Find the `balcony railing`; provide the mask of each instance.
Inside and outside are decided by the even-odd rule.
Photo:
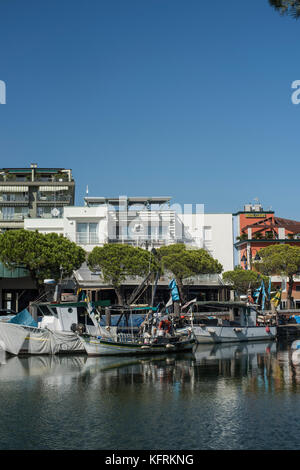
[[[183,280],[183,285],[190,285],[188,286],[197,285],[195,286],[202,285],[214,285],[219,286],[224,284],[220,275],[216,274],[201,274],[203,275],[194,276]],[[168,285],[169,283],[175,276],[171,273],[167,273],[159,277],[158,284],[164,285]],[[139,276],[127,276],[123,284],[140,284],[143,280],[143,278]]]
[[[50,195],[44,196],[38,195],[38,198],[37,198],[39,202],[71,202],[71,195],[67,194],[68,195]]]
[[[98,234],[90,233],[83,233],[77,232],[76,235],[76,243],[77,243],[81,245],[87,245],[91,244],[94,245],[99,243],[99,238]]]
[[[50,213],[38,213],[37,216],[37,218],[41,218],[52,219],[62,218],[64,214],[60,213],[58,215],[54,215]]]
[[[0,217],[0,221],[20,221],[24,220],[25,217],[29,217],[28,216],[27,214],[23,214],[5,215],[1,214]]]
[[[108,241],[110,243],[116,243],[137,244],[145,243],[152,244],[156,244],[163,245],[169,242],[170,242],[170,238],[160,238],[144,237],[146,236],[140,237],[127,237],[129,236],[125,237],[109,238]]]
[[[64,175],[58,174],[54,176],[45,176],[35,175],[33,181],[31,174],[30,174],[19,176],[12,174],[8,174],[10,175],[0,175],[0,183],[22,182],[28,182],[26,183],[35,182],[46,182],[57,183],[62,182],[67,183],[74,182],[74,179],[69,180],[69,178],[65,173]]]

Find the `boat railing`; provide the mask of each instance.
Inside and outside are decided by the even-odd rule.
[[[139,336],[138,335],[134,335],[130,333],[119,333],[118,332],[117,337],[118,342],[126,343],[130,343],[135,342],[139,339]]]

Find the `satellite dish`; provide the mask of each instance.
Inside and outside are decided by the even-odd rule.
[[[144,231],[144,226],[140,224],[136,224],[134,227],[133,231],[136,233],[139,233]]]
[[[51,215],[54,217],[58,217],[60,213],[58,209],[57,208],[53,208],[51,211]]]

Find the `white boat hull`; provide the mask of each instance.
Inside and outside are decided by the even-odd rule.
[[[119,343],[115,341],[107,341],[96,337],[88,336],[81,337],[86,353],[90,356],[101,356],[124,355],[136,355],[155,354],[159,353],[161,354],[191,351],[196,343],[190,340],[179,341],[173,345],[170,343],[152,345],[132,343]]]
[[[250,341],[271,340],[276,338],[276,326],[270,326],[269,330],[264,326],[243,327],[223,326],[204,327],[200,326],[193,326],[193,333],[196,339],[197,343],[203,344],[218,343],[235,342]]]

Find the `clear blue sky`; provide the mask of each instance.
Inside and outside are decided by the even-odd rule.
[[[72,168],[77,184],[77,203],[81,205],[87,184],[90,196],[173,196],[176,203],[204,203],[206,212],[232,212],[258,197],[266,208],[271,206],[279,216],[300,219],[299,189],[300,171],[300,105],[296,106],[291,103],[291,83],[300,78],[300,21],[282,17],[270,7],[267,0],[215,0],[0,0],[0,79],[7,84],[7,105],[0,105],[0,167],[22,167],[36,161],[39,166]]]

